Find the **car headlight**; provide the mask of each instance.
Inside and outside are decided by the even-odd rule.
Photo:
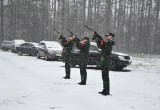
[[[60,51],[55,51],[56,56],[61,56],[62,52]]]
[[[124,56],[118,56],[119,59],[124,61],[125,60],[126,60]]]

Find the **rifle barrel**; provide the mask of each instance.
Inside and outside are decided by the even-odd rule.
[[[90,28],[86,25],[83,26],[86,27],[88,30],[93,31],[94,31],[94,30]]]

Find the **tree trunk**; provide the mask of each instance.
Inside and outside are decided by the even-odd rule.
[[[4,24],[3,19],[4,21],[3,16],[3,12],[4,14],[3,10],[4,12],[3,7],[3,0],[1,0],[1,39],[0,44],[3,40],[4,35],[3,37],[4,33],[3,30],[4,32],[3,28],[3,24],[4,26],[3,22]]]

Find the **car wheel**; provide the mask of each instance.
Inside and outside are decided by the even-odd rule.
[[[111,59],[110,66],[110,70],[114,71],[115,70],[117,69],[116,62],[112,60]]]
[[[18,55],[21,56],[22,54],[22,52],[20,51],[18,51]]]
[[[39,53],[37,53],[37,59],[40,59]]]
[[[119,67],[115,70],[122,71],[124,67]]]
[[[45,61],[48,61],[49,59],[47,54],[45,54]]]
[[[4,46],[2,49],[3,51],[7,51],[7,50]]]

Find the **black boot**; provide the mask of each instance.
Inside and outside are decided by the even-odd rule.
[[[97,93],[107,96],[105,95],[110,95],[108,91],[104,89],[103,90],[103,91]]]
[[[84,81],[82,81],[77,84],[81,85],[86,85],[86,82]]]
[[[62,78],[66,79],[70,79],[70,77],[68,76],[66,76]]]

